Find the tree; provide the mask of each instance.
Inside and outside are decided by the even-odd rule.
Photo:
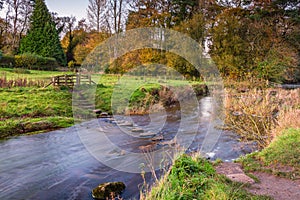
[[[89,0],[89,4],[88,6],[87,13],[88,19],[92,27],[95,27],[98,32],[100,32],[101,27],[103,23],[104,14],[106,9],[106,0]]]
[[[18,52],[17,51],[19,47],[19,43],[24,33],[27,31],[29,23],[29,18],[32,12],[32,11],[34,0],[5,0],[5,5],[6,3],[7,10],[5,18],[6,22],[9,26],[6,27],[6,34],[7,34],[5,47],[6,45],[6,52],[14,54]]]
[[[123,21],[123,17],[125,13],[124,6],[124,0],[108,0],[108,9],[107,16],[111,16],[111,18],[106,18],[106,24],[109,29],[110,33],[119,33],[122,31]]]
[[[193,15],[197,10],[198,4],[198,0],[172,0],[172,14],[175,25],[178,25],[182,22],[186,20],[191,19]]]
[[[129,14],[127,20],[126,28],[127,30],[140,27],[156,27],[171,28],[171,1],[159,0],[136,0],[130,5],[131,9],[129,10]]]
[[[46,5],[44,0],[36,0],[35,3],[33,13],[30,19],[30,28],[26,36],[22,39],[20,47],[20,53],[33,53],[41,56],[48,57],[52,57],[56,59],[60,64],[65,65],[66,63],[66,59],[59,38],[58,32]]]
[[[77,43],[75,48],[74,49],[74,59],[76,60],[76,64],[82,64],[82,62],[86,59],[87,55],[89,55],[95,47],[96,47],[108,37],[107,33],[104,33],[95,31],[87,32],[83,29],[77,29],[75,30],[74,31],[74,42],[76,42]],[[97,59],[99,58],[94,58]]]
[[[71,61],[75,61],[74,54],[75,47],[76,47],[79,42],[79,41],[76,37],[76,35],[74,31],[74,27],[76,20],[76,18],[72,16],[70,17],[66,17],[62,18],[63,24],[64,22],[65,35],[62,41],[62,44],[65,51],[67,62],[68,63]]]

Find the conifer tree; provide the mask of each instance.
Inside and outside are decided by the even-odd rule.
[[[58,32],[56,28],[55,24],[44,1],[45,0],[36,0],[35,3],[33,13],[30,19],[30,27],[26,36],[22,40],[20,46],[20,53],[33,53],[41,56],[48,57],[52,57],[56,59],[60,64],[65,65],[66,63],[66,58],[61,45],[59,38]]]

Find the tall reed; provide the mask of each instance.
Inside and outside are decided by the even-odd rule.
[[[239,134],[243,140],[252,141],[257,142],[259,148],[262,148],[268,145],[279,133],[283,129],[291,127],[300,127],[300,89],[290,90],[286,90],[278,88],[269,88],[267,89],[250,89],[247,91],[239,91],[235,89],[226,89],[225,101],[224,102],[225,106],[226,120],[227,128],[231,129]]]

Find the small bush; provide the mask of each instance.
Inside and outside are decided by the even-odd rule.
[[[29,70],[21,68],[16,68],[12,70],[13,73],[22,74],[31,74],[31,72]]]
[[[15,66],[15,60],[14,56],[3,55],[0,59],[0,67],[7,68],[11,68]]]
[[[72,69],[73,68],[75,67],[75,63],[72,59],[72,61],[68,62],[68,67]]]
[[[15,66],[19,68],[24,68],[31,69],[33,65],[37,63],[38,56],[33,54],[31,54],[25,53],[27,54],[17,55],[15,57]]]

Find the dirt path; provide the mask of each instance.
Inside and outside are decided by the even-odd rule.
[[[250,183],[251,185],[247,190],[253,194],[262,195],[266,195],[271,197],[275,200],[300,200],[300,180],[296,180],[294,181],[289,179],[277,177],[273,175],[265,173],[259,172],[253,172],[252,174],[257,177],[261,182],[257,183],[243,172],[241,165],[237,163],[221,163],[216,169],[218,173],[226,175],[230,179],[234,181],[246,183]]]

